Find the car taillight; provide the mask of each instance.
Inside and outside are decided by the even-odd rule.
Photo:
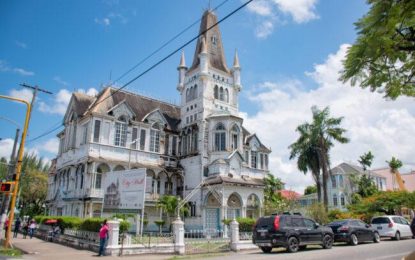
[[[276,216],[274,220],[274,227],[275,231],[278,231],[280,226],[280,220],[279,222],[280,218],[279,216]]]
[[[349,229],[349,227],[347,226],[341,226],[338,230],[340,231],[344,231],[342,232],[346,231],[346,233]]]
[[[393,223],[389,223],[388,226],[390,228],[394,227],[393,226]]]

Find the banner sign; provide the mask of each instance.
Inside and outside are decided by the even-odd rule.
[[[146,187],[146,168],[136,169],[122,171],[110,172],[104,174],[104,195],[103,212],[135,213],[137,213],[144,208],[144,203]]]

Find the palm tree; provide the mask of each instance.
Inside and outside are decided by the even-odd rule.
[[[176,212],[178,206],[180,201],[180,198],[176,196],[172,195],[163,195],[163,196],[159,198],[156,204],[156,207],[162,210],[166,215],[168,222],[171,223],[171,217],[173,217]],[[180,213],[183,214],[187,214],[188,212],[188,208],[189,207],[185,206],[180,209]]]
[[[399,173],[398,169],[402,167],[403,166],[402,161],[394,157],[391,157],[393,158],[389,161],[386,161],[388,164],[392,173],[392,181],[393,189],[396,190],[399,188],[400,190],[404,190],[405,188],[404,184]]]
[[[358,161],[361,165],[364,171],[366,171],[371,165],[373,161],[374,157],[370,150],[368,152],[359,157],[360,159]]]
[[[313,121],[311,125],[311,135],[312,143],[316,145],[315,149],[318,155],[320,165],[322,170],[323,192],[324,205],[328,210],[328,199],[327,182],[330,176],[330,166],[329,151],[334,144],[333,142],[336,141],[340,143],[346,143],[350,140],[342,135],[347,131],[339,126],[344,118],[342,117],[335,118],[330,116],[329,106],[321,110],[314,106],[311,108],[313,115]]]
[[[315,148],[316,144],[312,143],[313,139],[311,137],[311,124],[306,123],[297,127],[296,131],[300,133],[300,135],[296,142],[290,145],[289,147],[291,150],[289,159],[291,160],[297,157],[297,168],[305,174],[309,171],[311,172],[317,188],[317,192],[318,202],[321,202],[321,193],[320,170],[320,164],[319,160],[318,155]]]

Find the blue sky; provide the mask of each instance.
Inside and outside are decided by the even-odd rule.
[[[110,81],[110,76],[115,79],[179,32],[199,19],[208,5],[208,0],[188,0],[118,1],[114,0],[80,1],[17,1],[5,0],[0,3],[0,93],[4,95],[28,95],[18,84],[25,82],[52,91],[54,95],[40,94],[33,115],[30,127],[30,139],[52,128],[62,120],[62,114],[72,91],[80,90],[92,92],[91,88],[98,90]],[[317,92],[330,93],[323,88],[336,85],[336,95],[352,88],[330,79],[338,71],[329,71],[339,64],[348,44],[352,44],[356,37],[353,23],[369,9],[364,1],[280,0],[257,0],[220,25],[227,60],[229,65],[237,48],[242,68],[243,91],[240,96],[240,109],[243,113],[248,129],[258,132],[273,150],[275,155],[271,160],[277,175],[281,172],[281,176],[292,183],[291,187],[300,190],[311,180],[297,180],[300,175],[296,172],[294,163],[287,160],[287,144],[295,140],[294,124],[303,123],[309,116],[309,106],[305,112],[298,111],[303,117],[291,116],[289,112],[296,110],[301,103],[301,95],[309,99]],[[164,100],[178,102],[177,83],[177,68],[180,52],[130,85],[127,89]],[[358,129],[372,127],[376,130],[383,121],[393,117],[393,112],[406,113],[408,120],[414,120],[414,108],[409,101],[403,98],[394,103],[385,101],[378,95],[354,89],[369,99],[360,104],[372,103],[386,109],[387,119],[371,110],[362,115],[362,120],[345,124]],[[197,24],[116,84],[122,85],[198,33],[199,24]],[[54,133],[29,144],[29,148],[50,159],[54,157]],[[0,115],[23,123],[23,106],[0,100]],[[7,155],[8,139],[13,138],[15,126],[0,119],[1,156]],[[334,116],[347,116],[350,110],[336,106],[342,99],[336,96],[336,104],[328,95],[327,99],[315,101],[320,106],[331,105]],[[410,147],[383,152],[377,162],[379,167],[385,166],[383,157],[390,158],[392,153],[403,158],[414,152]],[[245,1],[227,0],[216,12],[220,19]],[[355,149],[349,148],[338,151],[337,160],[357,161]],[[257,128],[275,116],[281,119],[279,125],[272,125],[282,132],[271,132]],[[187,64],[191,63],[195,43],[184,49]],[[360,151],[376,148],[376,140],[364,144]],[[211,0],[211,7],[219,5],[224,0]],[[285,117],[298,119],[290,122],[284,122]],[[265,97],[276,97],[270,101]]]

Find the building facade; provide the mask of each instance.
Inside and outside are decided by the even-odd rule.
[[[195,52],[191,66],[187,68],[183,52],[178,67],[179,80],[177,86],[181,101],[179,106],[109,87],[104,88],[95,98],[81,93],[73,93],[64,118],[64,130],[57,135],[60,140],[59,151],[54,167],[55,171],[50,173],[47,205],[50,215],[68,215],[84,217],[101,216],[103,197],[102,183],[105,178],[105,173],[136,168],[147,168],[147,180],[152,183],[146,187],[145,216],[149,220],[148,229],[157,229],[153,222],[161,217],[156,205],[157,200],[164,194],[174,195],[186,199],[191,213],[185,218],[186,229],[219,229],[223,227],[222,220],[235,217],[259,217],[263,201],[263,180],[268,171],[270,149],[263,145],[256,134],[250,132],[242,126],[243,120],[239,115],[238,95],[242,89],[239,59],[236,52],[232,68],[228,68],[225,58],[221,34],[218,26],[206,30],[218,21],[213,11],[206,11],[203,15],[200,26],[200,32],[204,32],[197,42]]]

